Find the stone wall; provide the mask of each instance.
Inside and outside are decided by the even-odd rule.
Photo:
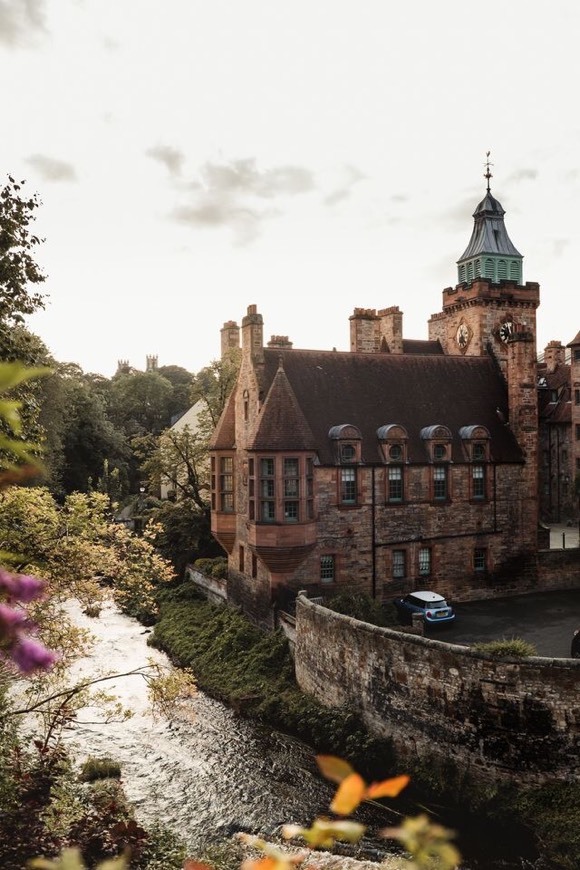
[[[359,711],[371,732],[391,739],[401,756],[451,758],[474,772],[494,778],[509,777],[536,783],[549,778],[580,778],[580,660],[568,659],[493,659],[470,649],[423,637],[369,625],[328,610],[299,595],[297,606],[295,664],[299,686],[328,706],[343,706]]]

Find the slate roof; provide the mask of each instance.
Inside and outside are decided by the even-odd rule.
[[[258,442],[262,450],[285,439],[273,435],[277,425],[297,426],[296,406],[300,411],[299,431],[287,435],[316,446],[321,464],[335,464],[333,446],[328,436],[331,427],[343,424],[355,425],[362,433],[362,459],[366,462],[380,462],[381,458],[376,432],[379,427],[394,423],[404,426],[408,433],[409,461],[426,462],[426,448],[419,434],[422,428],[435,424],[446,425],[453,433],[452,456],[454,461],[465,461],[458,429],[470,425],[483,425],[490,431],[492,457],[499,462],[522,462],[523,456],[512,432],[498,417],[497,408],[507,415],[507,386],[492,357],[463,357],[441,354],[428,356],[413,354],[366,354],[349,352],[271,349],[265,348],[263,382],[266,398],[261,414]],[[283,380],[278,373],[281,362],[283,367]],[[287,402],[289,407],[276,407]]]
[[[464,260],[483,254],[491,254],[522,258],[522,256],[515,247],[508,236],[504,221],[505,212],[498,200],[488,191],[485,197],[478,205],[473,215],[474,219],[474,227],[470,241],[465,251],[458,261],[459,264]]]
[[[212,436],[209,445],[210,449],[223,450],[230,450],[234,448],[235,444],[235,407],[236,389],[234,389],[231,394],[224,409]]]
[[[443,354],[443,349],[439,341],[407,339],[403,339],[403,354]]]
[[[572,341],[568,343],[567,347],[571,347],[580,344],[580,331]]]
[[[555,370],[549,373],[539,368],[539,374],[546,384],[538,389],[538,411],[540,419],[547,424],[570,424],[572,419],[571,406],[571,371],[569,365],[558,365]],[[552,401],[552,394],[554,390],[558,391],[558,401]]]

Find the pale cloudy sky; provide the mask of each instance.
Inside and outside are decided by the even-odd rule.
[[[288,334],[295,347],[349,349],[348,318],[355,307],[401,306],[406,338],[427,338],[427,318],[441,309],[441,291],[456,282],[456,262],[470,239],[473,209],[485,193],[484,152],[492,150],[492,192],[503,203],[509,235],[524,257],[524,279],[541,283],[538,349],[554,338],[568,343],[580,329],[579,254],[580,116],[577,110],[580,81],[580,4],[575,0],[406,0],[0,0],[0,73],[3,81],[1,169],[21,179],[43,200],[36,229],[47,239],[38,257],[47,274],[48,308],[28,321],[57,358],[111,376],[120,357],[143,369],[146,354],[158,354],[160,365],[176,363],[194,372],[219,356],[219,331],[225,320],[240,320],[249,304],[257,304],[265,322],[265,335]]]

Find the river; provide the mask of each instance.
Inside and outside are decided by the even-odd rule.
[[[173,719],[152,715],[144,679],[136,674],[105,682],[103,687],[134,713],[127,721],[102,725],[97,711],[88,708],[80,712],[77,722],[66,739],[73,756],[81,763],[89,756],[113,758],[121,764],[123,786],[140,822],[146,826],[157,821],[177,832],[195,855],[206,845],[227,839],[240,830],[275,838],[282,823],[308,824],[318,815],[326,815],[335,787],[321,778],[311,749],[299,741],[238,716],[221,703],[199,691]],[[91,631],[95,639],[91,654],[77,663],[75,677],[86,680],[106,674],[122,673],[145,666],[150,659],[172,668],[167,656],[147,645],[148,630],[133,619],[121,614],[111,602],[105,605],[98,619],[86,617],[76,602],[69,603],[69,612],[76,624]],[[471,815],[460,820],[452,817],[445,823],[470,835],[469,866],[475,870],[544,866],[522,859],[514,832],[509,830],[492,846],[498,835]],[[398,814],[386,808],[364,806],[359,819],[369,825],[368,834],[353,854],[380,860],[391,854],[373,833],[380,827],[399,823]],[[498,850],[503,857],[511,853],[509,861],[497,859]]]
[[[317,815],[326,813],[335,788],[320,778],[312,751],[299,741],[236,716],[230,709],[199,691],[188,703],[188,709],[172,720],[151,714],[144,678],[134,675],[103,683],[103,687],[134,713],[128,721],[99,725],[97,711],[87,707],[66,739],[73,755],[79,762],[90,756],[114,758],[122,765],[122,784],[141,824],[159,821],[178,832],[193,851],[210,842],[223,840],[239,830],[274,836],[283,823],[307,824]],[[86,680],[107,673],[123,673],[145,665],[151,659],[171,667],[167,656],[147,646],[148,630],[107,603],[97,620],[84,615],[78,605],[71,603],[68,610],[77,625],[90,630],[96,639],[90,655],[77,664],[75,677]],[[386,855],[382,842],[365,841],[365,853]],[[393,824],[397,817],[381,810],[375,821],[380,825]]]

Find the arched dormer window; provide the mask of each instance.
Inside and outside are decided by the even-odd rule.
[[[377,431],[377,437],[380,443],[382,454],[387,467],[386,474],[386,504],[399,504],[403,502],[405,497],[405,466],[408,456],[408,434],[405,428],[398,424],[389,424],[380,427]]]
[[[420,434],[426,445],[429,460],[433,465],[431,476],[431,493],[434,503],[445,503],[449,501],[449,464],[451,460],[451,453],[452,435],[448,427],[438,424],[422,428]]]
[[[357,464],[361,462],[361,446],[362,438],[359,428],[351,424],[342,424],[329,429],[328,438],[335,442],[335,457],[337,464]]]
[[[398,424],[388,424],[380,427],[377,431],[377,437],[380,443],[382,454],[386,463],[403,463],[407,461],[407,454],[408,434],[405,428]]]
[[[328,438],[335,443],[335,461],[340,467],[337,474],[337,494],[339,506],[350,508],[358,505],[358,485],[357,466],[361,461],[361,447],[362,437],[359,429],[351,424],[343,424],[330,428]]]
[[[481,425],[471,425],[460,428],[459,432],[467,460],[471,463],[470,476],[470,500],[481,502],[487,500],[488,482],[488,467],[490,459],[490,435],[488,429]]]

